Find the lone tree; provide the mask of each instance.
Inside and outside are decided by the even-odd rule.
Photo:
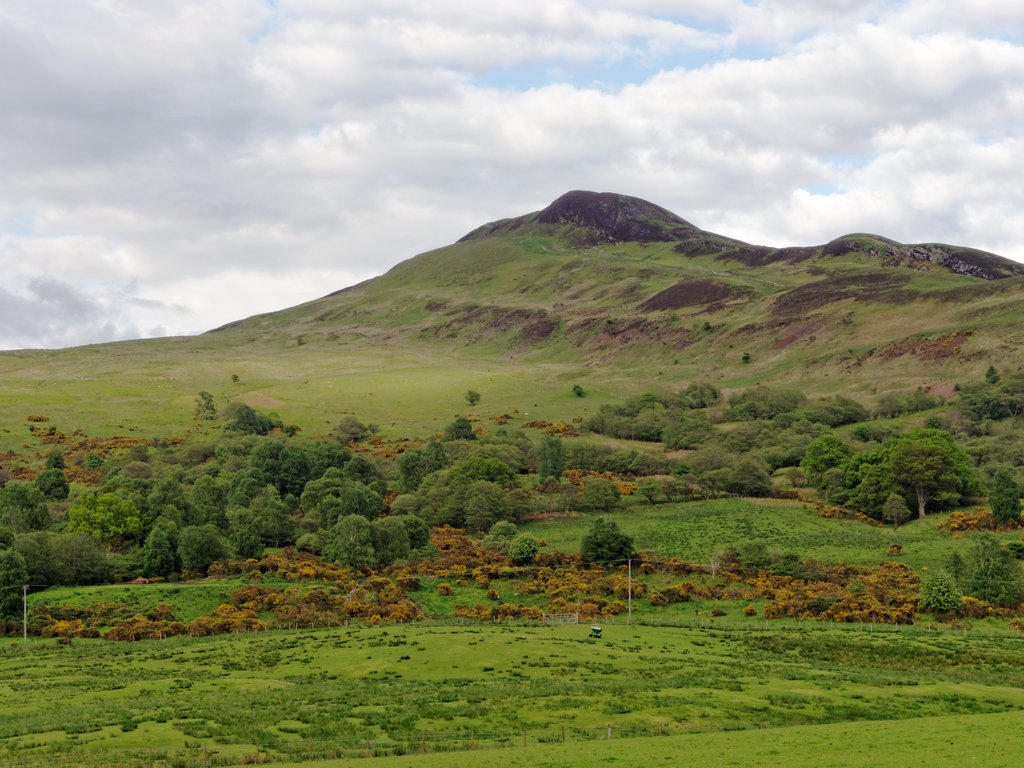
[[[508,554],[511,560],[518,565],[532,561],[539,551],[539,543],[537,539],[529,534],[524,533],[519,535],[509,544]]]
[[[922,581],[919,600],[920,605],[925,609],[937,615],[946,616],[960,614],[962,606],[961,593],[954,578],[944,570],[927,574]]]
[[[898,528],[900,523],[909,520],[911,513],[903,496],[899,493],[894,491],[890,493],[883,507],[883,517],[887,520],[892,520],[894,528]]]
[[[476,405],[481,401],[481,396],[479,392],[472,390],[468,390],[465,395],[465,398],[471,407]]]
[[[580,552],[582,557],[589,562],[617,562],[629,559],[633,550],[633,539],[620,532],[616,523],[603,517],[599,517],[593,522],[589,531],[582,539]]]

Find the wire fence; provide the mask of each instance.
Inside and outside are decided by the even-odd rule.
[[[444,731],[429,730],[393,735],[356,736],[326,740],[304,739],[276,739],[271,742],[252,745],[197,743],[181,748],[109,749],[81,747],[42,751],[33,750],[0,752],[0,761],[4,766],[30,768],[192,768],[302,762],[500,749],[526,748],[540,744],[577,743],[610,739],[659,736],[689,732],[692,728],[609,723],[600,727],[556,726],[485,731],[477,729]]]

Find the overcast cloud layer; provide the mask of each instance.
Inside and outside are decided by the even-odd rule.
[[[288,307],[372,276],[419,252],[447,244],[484,222],[537,210],[570,188],[641,196],[713,231],[766,245],[811,245],[854,231],[869,231],[907,242],[938,241],[983,248],[1024,262],[1024,12],[1018,0],[878,0],[505,0],[484,4],[455,0],[217,0],[3,0],[0,20],[0,348],[57,347],[134,337],[196,333],[251,314]]]

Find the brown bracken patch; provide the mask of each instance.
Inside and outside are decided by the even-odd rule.
[[[720,281],[703,279],[681,281],[661,291],[640,304],[639,308],[646,312],[677,309],[694,306],[701,306],[731,299],[748,298],[754,296],[754,291],[747,287],[731,285]]]
[[[930,339],[926,337],[919,337],[898,341],[885,346],[879,352],[878,357],[884,361],[891,361],[907,355],[913,355],[922,360],[944,360],[960,354],[963,346],[974,333],[973,329],[954,333],[938,339]]]

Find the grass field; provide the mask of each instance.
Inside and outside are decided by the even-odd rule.
[[[479,417],[486,428],[489,417],[519,411],[510,426],[536,419],[568,421],[632,391],[617,381],[598,381],[595,374],[555,365],[536,365],[514,368],[437,351],[426,362],[421,351],[398,346],[362,349],[307,347],[269,350],[265,356],[251,349],[235,350],[202,338],[180,341],[188,349],[177,358],[171,340],[155,340],[51,352],[10,353],[0,356],[0,375],[6,384],[0,410],[0,452],[10,449],[30,460],[49,451],[29,429],[29,414],[45,415],[50,421],[36,426],[43,430],[53,427],[70,436],[78,429],[93,438],[122,434],[151,439],[182,434],[208,425],[193,420],[197,392],[209,390],[221,410],[231,399],[239,399],[263,411],[276,411],[287,424],[299,424],[305,436],[328,433],[341,414],[353,414],[366,423],[375,424],[385,436],[422,437],[442,431],[457,413]],[[463,395],[470,388],[484,395],[478,407],[470,409]],[[585,398],[574,397],[571,386],[579,382],[590,394]]]
[[[1024,737],[1024,718],[1018,712],[989,715],[943,716],[863,724],[807,726],[648,738],[630,738],[595,741],[582,745],[540,744],[523,749],[509,748],[485,756],[473,751],[443,754],[442,761],[434,754],[362,760],[359,764],[372,768],[429,768],[442,764],[448,768],[473,768],[487,762],[507,768],[588,768],[594,765],[704,765],[773,768],[905,768],[916,764],[938,768],[961,768],[966,765],[983,765],[989,768],[1006,768],[1019,764],[1019,743]],[[319,763],[326,768],[346,764],[340,759]]]
[[[953,539],[950,533],[938,528],[948,520],[948,514],[929,515],[925,520],[914,520],[894,530],[891,526],[881,527],[852,520],[836,520],[820,517],[809,504],[781,500],[722,499],[718,500],[655,505],[637,504],[608,514],[625,534],[633,536],[636,550],[658,557],[680,557],[696,562],[706,562],[715,550],[761,541],[783,552],[798,552],[801,558],[811,557],[823,562],[843,562],[871,567],[885,560],[898,560],[916,568],[943,568],[954,551],[964,552],[970,541]],[[545,541],[551,550],[576,551],[591,522],[589,515],[557,517],[532,523],[525,528]],[[892,543],[901,545],[903,554],[897,557],[885,553]],[[1015,540],[1018,535],[1006,534]]]
[[[390,755],[381,765],[461,765],[470,749],[502,749],[501,755],[528,755],[533,764],[578,765],[585,754],[615,761],[643,755],[661,761],[688,744],[703,743],[707,753],[746,759],[777,749],[780,762],[788,749],[821,737],[838,742],[839,748],[874,755],[876,722],[908,720],[905,731],[919,737],[923,724],[935,729],[930,738],[977,749],[968,727],[951,728],[950,714],[990,734],[1002,728],[983,716],[1017,712],[1024,704],[1024,644],[1017,635],[941,632],[910,628],[865,631],[817,626],[783,631],[670,628],[614,624],[600,640],[587,639],[587,626],[492,625],[359,627],[124,643],[76,640],[68,647],[31,639],[27,650],[9,650],[0,655],[0,762],[7,765],[131,765],[153,758],[157,765],[201,764],[202,758],[230,763],[252,760],[257,751],[275,761]],[[998,722],[1021,728],[1017,714]],[[795,732],[790,726],[820,726]],[[888,730],[894,745],[901,734]],[[700,733],[699,739],[674,739]]]

